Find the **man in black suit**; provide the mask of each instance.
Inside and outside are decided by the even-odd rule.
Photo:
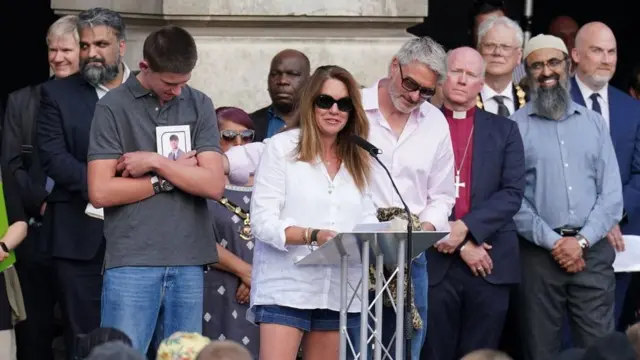
[[[54,308],[56,301],[56,291],[51,257],[39,247],[48,236],[47,230],[40,225],[47,206],[46,200],[53,183],[45,174],[40,164],[35,137],[35,123],[39,108],[42,83],[25,87],[10,94],[5,119],[0,159],[3,169],[13,175],[23,210],[30,225],[27,239],[16,250],[19,260],[16,264],[25,302],[28,319],[16,325],[18,357],[22,360],[49,360],[54,358],[51,345],[54,335]],[[59,19],[51,25],[47,33],[48,61],[56,79],[64,78],[77,72],[79,65],[79,39],[77,29],[77,16],[69,15]]]
[[[428,253],[429,293],[428,328],[436,330],[430,332],[422,355],[429,360],[455,360],[475,350],[487,348],[497,348],[508,308],[510,285],[519,282],[519,255],[516,228],[512,219],[519,209],[524,194],[524,153],[522,141],[517,125],[509,119],[486,112],[476,107],[476,97],[483,85],[484,62],[480,54],[472,48],[464,47],[451,51],[447,60],[447,78],[443,84],[444,106],[443,111],[449,123],[455,159],[457,197],[452,217],[450,235],[436,244]]]
[[[273,135],[282,129],[286,124],[290,124],[292,119],[297,102],[300,90],[310,75],[310,64],[309,60],[305,54],[299,51],[291,49],[287,49],[278,53],[272,60],[268,77],[268,92],[273,104],[253,112],[250,116],[255,125],[255,137],[254,141],[259,142]]]
[[[47,199],[48,206],[44,220],[45,226],[50,226],[49,250],[52,255],[60,302],[66,327],[65,338],[68,359],[72,359],[76,336],[87,333],[100,326],[100,315],[102,280],[101,270],[104,258],[103,221],[88,216],[84,213],[88,203],[87,174],[87,154],[90,128],[96,101],[110,90],[122,84],[130,72],[122,60],[125,49],[125,25],[119,14],[107,9],[95,8],[81,12],[78,16],[78,28],[80,40],[80,73],[42,85],[40,111],[37,120],[37,136],[38,152],[45,174],[53,180],[55,184]]]

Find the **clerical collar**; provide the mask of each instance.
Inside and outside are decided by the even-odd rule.
[[[455,111],[448,109],[444,105],[442,109],[445,116],[451,118],[458,120],[467,119],[474,116],[475,112],[476,106],[474,106],[466,111]]]

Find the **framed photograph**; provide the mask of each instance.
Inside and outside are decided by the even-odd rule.
[[[160,154],[172,160],[177,160],[182,156],[192,150],[190,127],[187,125],[181,125],[179,126],[162,126],[156,127],[157,151]]]

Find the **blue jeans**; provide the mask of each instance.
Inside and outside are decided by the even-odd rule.
[[[296,328],[306,332],[317,331],[338,331],[340,328],[340,312],[326,309],[299,309],[276,305],[255,305],[254,310],[256,324],[264,323],[281,325]],[[352,328],[358,326],[360,319],[360,313],[347,313],[347,328]]]
[[[181,267],[124,267],[108,269],[104,273],[102,298],[101,327],[111,327],[121,330],[130,337],[134,348],[142,354],[146,353],[151,342],[156,328],[162,332],[158,336],[164,339],[178,331],[202,333],[203,285],[203,268],[199,266],[185,266]]]
[[[412,262],[411,271],[412,282],[414,287],[415,306],[423,322],[423,327],[414,331],[411,341],[411,360],[419,360],[421,351],[426,339],[427,329],[428,289],[427,263],[426,254],[423,253]],[[383,307],[383,326],[382,341],[384,345],[389,344],[395,331],[395,323],[396,315],[394,309],[390,307]],[[360,326],[348,329],[348,333],[356,351],[359,352],[360,330]],[[395,353],[395,340],[388,348],[393,357]],[[372,359],[373,353],[370,348],[368,351],[368,359]],[[373,292],[371,292],[369,301],[373,301]],[[352,359],[350,351],[347,351],[348,355],[347,358]],[[375,327],[374,323],[370,320],[370,326]],[[397,336],[405,336],[402,333]]]

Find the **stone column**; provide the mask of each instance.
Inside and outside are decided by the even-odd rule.
[[[342,66],[351,72],[362,85],[368,85],[386,75],[391,57],[409,36],[404,29],[422,20],[427,14],[427,0],[148,0],[136,2],[128,0],[52,0],[52,8],[59,14],[71,14],[95,6],[108,7],[122,14],[128,26],[126,63],[133,69],[137,69],[143,42],[148,33],[159,26],[170,24],[182,26],[191,32],[198,44],[199,60],[189,84],[211,96],[216,106],[236,106],[251,112],[270,103],[266,82],[271,58],[282,49],[291,48],[304,52],[310,59],[312,67],[330,64]]]

